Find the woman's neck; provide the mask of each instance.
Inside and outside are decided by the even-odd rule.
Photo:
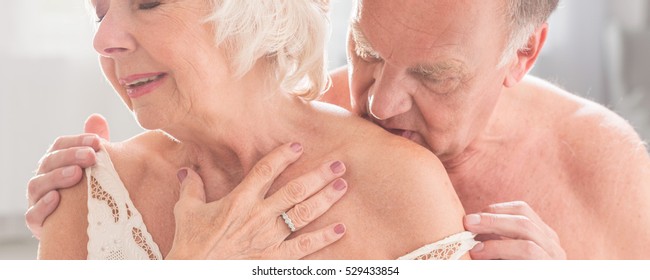
[[[217,186],[218,192],[229,193],[263,156],[282,144],[290,142],[299,142],[304,143],[319,135],[321,121],[316,121],[322,114],[318,113],[311,104],[289,94],[280,91],[278,87],[269,87],[276,89],[270,91],[268,85],[249,83],[244,82],[237,92],[219,93],[221,104],[214,103],[214,106],[195,106],[186,118],[169,128],[164,130],[176,139],[180,141],[184,152],[188,156],[187,160],[202,177],[209,193],[210,186]]]

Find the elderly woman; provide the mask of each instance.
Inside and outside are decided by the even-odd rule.
[[[94,42],[104,74],[140,124],[149,131],[122,143],[104,143],[97,166],[86,170],[85,188],[72,188],[63,192],[60,207],[45,223],[41,237],[40,258],[239,258],[244,253],[218,249],[235,234],[218,221],[240,218],[248,232],[259,228],[259,234],[250,240],[245,236],[237,241],[266,253],[271,248],[287,246],[293,235],[308,232],[327,236],[321,245],[339,240],[321,250],[307,254],[307,258],[332,259],[461,258],[474,245],[473,240],[461,224],[463,211],[443,168],[436,158],[403,138],[392,135],[338,107],[314,101],[328,84],[324,62],[324,48],[327,32],[326,1],[216,0],[151,1],[95,0],[93,5],[100,22]],[[289,143],[276,152],[290,154],[284,166],[295,160],[270,186],[270,196],[264,200],[265,190],[237,189],[247,173],[278,174],[270,165],[255,165],[264,155],[283,143]],[[327,173],[332,183],[320,191],[302,183],[288,180],[314,169]],[[347,190],[346,195],[319,218],[306,224],[326,210],[305,207],[320,200],[335,201]],[[234,217],[233,204],[255,204],[245,217]],[[117,256],[110,250],[111,246],[129,241],[133,244]],[[290,235],[288,241],[276,242],[279,229]],[[300,201],[282,201],[286,194],[298,194]],[[179,193],[171,174],[176,174],[184,187]],[[267,221],[249,218],[263,212]],[[283,255],[260,254],[259,257],[279,258]],[[340,238],[344,229],[338,221],[345,223],[346,235]],[[320,167],[322,158],[332,160]],[[88,245],[82,237],[88,232]]]

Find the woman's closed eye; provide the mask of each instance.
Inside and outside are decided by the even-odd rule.
[[[109,4],[105,1],[92,1],[92,5],[95,11],[96,16],[97,18],[96,22],[99,23],[102,21],[108,10]]]
[[[159,1],[149,1],[151,2],[142,3],[138,5],[138,8],[142,10],[147,10],[155,8],[161,4],[161,2]]]
[[[155,8],[161,5],[161,1],[150,1],[146,2],[137,4],[137,9],[140,10],[150,10]],[[103,19],[107,12],[108,11],[101,12],[99,8],[96,8],[97,23],[101,23]]]

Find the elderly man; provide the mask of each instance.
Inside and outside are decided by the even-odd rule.
[[[483,242],[470,251],[473,259],[623,259],[650,258],[650,170],[650,160],[644,144],[626,121],[604,107],[566,92],[542,80],[525,75],[533,66],[543,46],[549,29],[546,20],[557,5],[557,0],[503,0],[499,1],[415,0],[405,2],[386,0],[359,0],[357,10],[351,22],[348,43],[349,67],[333,73],[334,86],[323,100],[345,107],[397,135],[407,138],[428,149],[441,159],[468,214],[463,221],[467,229],[478,234]],[[94,139],[81,136],[61,138],[46,157],[29,187],[30,205],[47,195],[27,212],[26,219],[36,234],[41,223],[58,204],[56,188],[72,185],[82,176],[79,168],[94,164],[92,149],[77,146],[96,146]],[[91,119],[91,131],[108,129],[102,121]]]

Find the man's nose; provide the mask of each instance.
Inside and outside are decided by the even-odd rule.
[[[408,77],[402,76],[398,69],[395,69],[388,66],[383,66],[376,70],[375,75],[375,81],[368,93],[367,110],[369,115],[379,120],[385,120],[407,112],[411,109],[412,103],[412,99],[409,84]]]

